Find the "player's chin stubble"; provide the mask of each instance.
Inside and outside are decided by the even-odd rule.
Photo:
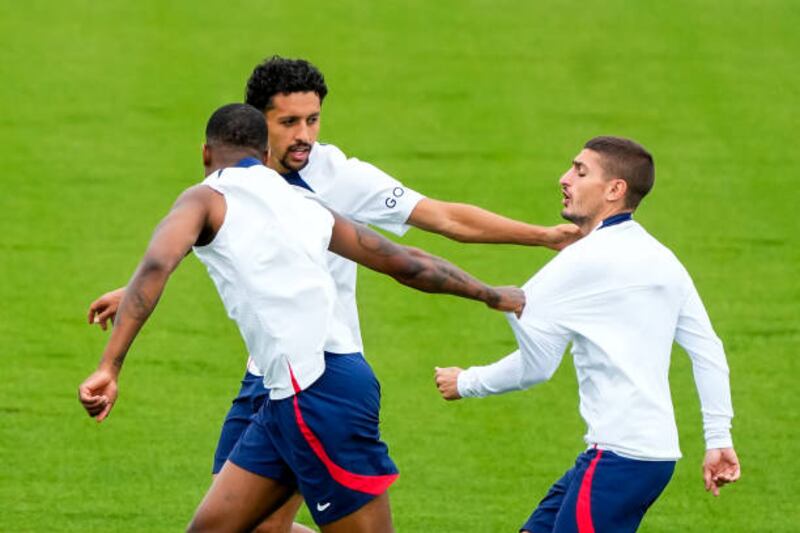
[[[567,209],[563,209],[561,213],[562,218],[576,225],[580,226],[589,219],[588,217],[579,215],[574,213],[570,213]]]

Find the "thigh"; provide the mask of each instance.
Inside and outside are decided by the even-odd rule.
[[[317,382],[290,398],[266,403],[274,426],[269,429],[276,438],[277,445],[296,478],[300,490],[316,523],[324,527],[356,512],[377,497],[383,495],[398,476],[396,467],[389,456],[387,446],[380,440],[379,423],[379,389],[375,378],[362,356],[326,356],[326,371]]]
[[[354,512],[342,518],[321,527],[322,533],[390,533],[394,532],[391,516],[388,493],[385,492]]]
[[[280,448],[280,435],[276,434],[275,424],[270,419],[269,399],[261,409],[251,420],[247,428],[241,436],[230,454],[227,462],[232,463],[241,468],[259,476],[272,479],[292,488],[296,488],[296,478],[290,466],[285,459]]]
[[[576,470],[581,465],[577,464],[573,468],[569,470],[557,481],[551,486],[546,495],[540,502],[526,522],[520,529],[520,531],[532,533],[548,533],[553,531],[558,514],[562,507],[565,498],[575,477]]]
[[[554,529],[556,533],[577,532],[606,532],[623,533],[636,531],[646,511],[662,492],[671,478],[675,463],[671,461],[644,461],[625,458],[606,450],[591,450],[584,454],[589,461],[586,469],[573,483],[565,499]]]
[[[263,385],[263,378],[250,373],[246,372],[237,396],[233,401],[224,421],[214,456],[212,468],[212,474],[217,474],[222,467],[241,436],[249,425],[252,418],[257,413],[267,397],[268,391]]]
[[[294,488],[275,480],[252,473],[228,461],[214,480],[211,487],[200,504],[188,528],[192,532],[240,532],[249,531],[265,517],[283,505],[294,492]]]
[[[670,480],[674,470],[675,461],[640,461],[621,457],[606,451],[607,460],[599,460],[591,493],[590,513],[592,522],[598,524],[597,531],[633,532],[637,530],[646,512],[661,494]]]

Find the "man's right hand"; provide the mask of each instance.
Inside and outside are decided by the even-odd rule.
[[[107,321],[111,319],[112,325],[121,301],[125,293],[125,287],[123,287],[104,294],[91,303],[88,312],[88,320],[89,324],[98,324],[103,330],[107,330]]]
[[[444,399],[449,401],[461,399],[461,397],[458,391],[458,375],[464,370],[458,367],[444,367],[446,368],[435,367],[435,381],[437,388]]]
[[[116,400],[118,393],[117,376],[114,372],[102,369],[98,369],[83,382],[79,387],[79,400],[90,417],[94,417],[99,422],[103,421],[109,414]]]

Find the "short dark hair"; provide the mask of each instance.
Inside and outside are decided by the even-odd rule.
[[[213,113],[208,121],[206,129],[206,141],[209,146],[216,146],[225,145],[230,147],[249,148],[262,152],[266,150],[267,144],[267,127],[262,113],[250,105],[238,103],[223,105]]]
[[[315,66],[303,59],[288,59],[275,55],[255,67],[247,83],[245,95],[245,102],[263,113],[272,108],[272,98],[277,94],[285,94],[297,92],[315,92],[322,103],[328,91],[323,75]]]
[[[623,179],[627,184],[627,191],[624,205],[628,208],[635,209],[652,188],[655,180],[655,171],[652,155],[641,145],[629,139],[611,136],[599,136],[587,141],[583,148],[598,152],[602,157],[602,167],[606,174]]]

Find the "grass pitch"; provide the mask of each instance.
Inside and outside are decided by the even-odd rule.
[[[800,275],[797,167],[800,7],[790,0],[750,1],[597,2],[413,1],[400,4],[356,2],[111,2],[35,1],[0,4],[2,194],[0,248],[0,458],[0,531],[174,531],[183,528],[207,488],[216,434],[244,367],[245,351],[197,260],[189,257],[174,276],[160,306],[129,355],[115,412],[100,427],[84,415],[76,399],[76,386],[93,368],[107,336],[85,325],[84,310],[94,296],[127,281],[156,223],[180,191],[203,177],[198,152],[207,115],[220,104],[242,99],[244,83],[255,63],[273,53],[310,59],[324,71],[331,90],[324,107],[322,137],[434,198],[471,202],[517,218],[548,224],[559,222],[558,177],[585,140],[597,134],[629,135],[646,145],[656,156],[657,185],[636,217],[681,258],[693,276],[729,355],[735,412],[734,440],[743,465],[743,480],[716,500],[703,492],[699,469],[703,448],[699,410],[687,356],[675,350],[671,379],[684,456],[670,485],[643,522],[642,531],[794,531],[798,526],[798,400],[796,389]],[[529,391],[486,400],[444,404],[431,384],[434,365],[486,363],[513,350],[513,338],[502,317],[474,303],[413,293],[369,272],[362,272],[359,293],[367,355],[384,385],[383,432],[403,475],[391,491],[396,527],[401,532],[514,531],[582,448],[574,373],[567,357],[552,382]],[[403,242],[428,248],[493,283],[522,283],[553,255],[548,250],[460,245],[412,230]]]

